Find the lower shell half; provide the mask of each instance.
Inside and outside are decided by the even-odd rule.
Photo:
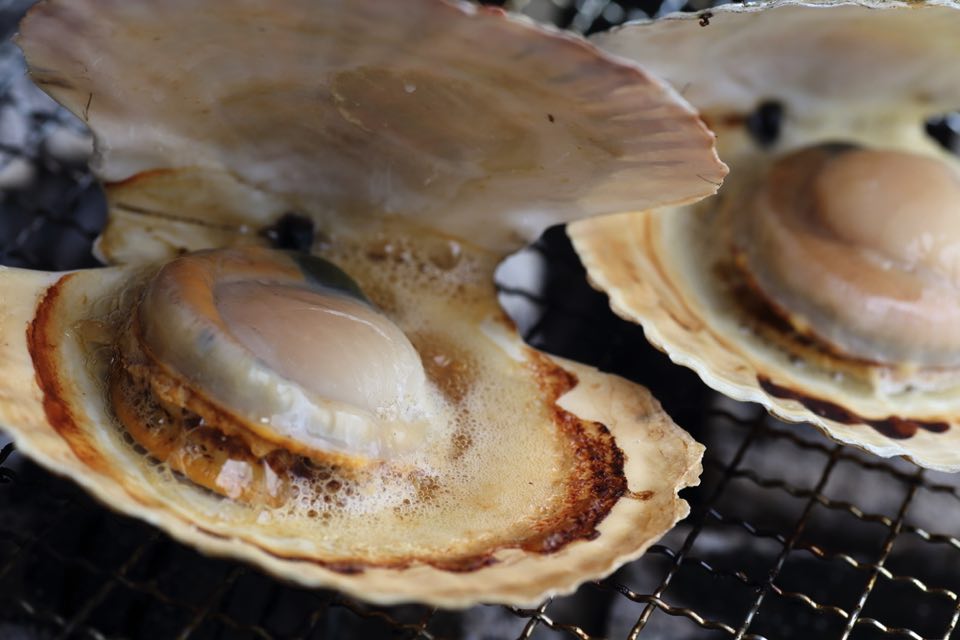
[[[609,294],[612,308],[622,317],[642,324],[646,337],[677,363],[691,368],[712,388],[736,400],[758,402],[784,421],[811,423],[835,439],[885,457],[903,456],[926,468],[950,472],[960,471],[960,382],[951,369],[908,369],[852,357],[797,329],[765,298],[737,262],[734,216],[743,197],[734,186],[702,205],[638,212],[573,223],[567,229],[594,285]]]
[[[956,70],[960,5],[953,1],[903,2],[777,0],[769,3],[729,4],[694,16],[689,14],[627,25],[596,36],[596,42],[613,53],[648,63],[698,108],[717,136],[719,156],[730,165],[730,173],[716,197],[691,207],[671,207],[571,224],[568,230],[593,282],[609,294],[615,311],[643,325],[646,336],[674,360],[695,370],[709,386],[736,399],[759,402],[783,420],[813,423],[833,438],[884,456],[906,456],[924,467],[960,472],[960,340],[956,331],[960,324],[960,230],[956,207],[960,194],[960,166],[955,155],[934,141],[938,122],[960,104]],[[676,55],[658,56],[668,46]]]
[[[191,474],[161,458],[123,427],[111,402],[111,379],[121,358],[117,351],[133,317],[143,312],[144,291],[161,266],[122,267],[58,274],[0,269],[0,423],[25,453],[49,469],[75,480],[110,507],[148,522],[207,553],[244,559],[275,575],[306,586],[338,588],[366,600],[383,603],[418,601],[451,608],[489,601],[528,606],[548,596],[572,591],[580,582],[605,575],[640,554],[689,511],[676,492],[698,482],[702,447],[674,424],[644,388],[585,366],[553,359],[525,346],[497,305],[491,277],[497,261],[491,254],[417,231],[415,242],[400,229],[386,229],[339,241],[323,254],[352,277],[375,306],[408,337],[423,364],[427,385],[452,409],[427,430],[430,435],[416,451],[359,465],[344,464],[335,456],[287,480],[295,489],[276,501],[258,501],[190,481]],[[229,249],[273,258],[270,249]],[[295,270],[287,253],[274,258]]]

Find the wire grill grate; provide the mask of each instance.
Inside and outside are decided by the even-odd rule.
[[[612,316],[602,295],[591,290],[562,230],[555,229],[509,261],[501,273],[501,298],[532,345],[627,376],[651,388],[678,422],[709,447],[701,486],[686,492],[692,514],[645,555],[608,578],[530,610],[490,605],[454,613],[421,606],[373,607],[332,592],[297,589],[230,561],[203,557],[144,524],[104,510],[70,482],[47,474],[19,455],[0,432],[0,638],[245,638],[269,640],[328,637],[487,638],[856,638],[906,637],[914,640],[955,638],[960,610],[960,481],[950,476],[921,470],[901,460],[881,460],[833,443],[807,427],[778,424],[754,407],[720,398],[644,343],[641,330]],[[89,247],[103,221],[103,197],[85,166],[55,154],[49,142],[59,131],[81,132],[78,124],[30,86],[11,43],[0,44],[0,264],[51,270],[94,266]],[[675,2],[542,1],[514,4],[582,32],[600,29],[630,17],[679,8]],[[0,1],[0,30],[5,38],[28,1]],[[523,280],[538,262],[546,277],[535,283]]]

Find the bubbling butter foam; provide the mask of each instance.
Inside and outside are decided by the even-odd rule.
[[[573,445],[559,435],[553,405],[533,372],[533,362],[511,357],[479,328],[490,323],[507,322],[497,304],[492,278],[497,257],[447,239],[390,228],[370,239],[336,238],[325,257],[351,275],[374,303],[405,333],[419,354],[427,375],[426,393],[436,414],[423,447],[361,470],[312,464],[306,473],[289,473],[284,479],[290,497],[277,508],[229,500],[200,489],[168,468],[128,449],[137,466],[168,501],[195,505],[239,535],[250,532],[335,557],[337,562],[386,564],[442,558],[446,561],[484,556],[493,548],[519,546],[562,519],[576,458]]]

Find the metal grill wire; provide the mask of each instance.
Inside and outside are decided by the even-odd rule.
[[[513,257],[502,271],[502,299],[530,343],[551,352],[594,364],[649,386],[677,421],[708,447],[701,487],[685,492],[693,513],[644,556],[609,578],[530,610],[485,605],[462,612],[438,611],[425,606],[373,607],[332,592],[297,589],[227,560],[205,558],[142,523],[108,512],[69,482],[46,473],[21,456],[0,432],[0,638],[317,638],[328,637],[495,638],[610,637],[651,639],[724,638],[954,638],[960,609],[960,481],[953,476],[923,471],[901,460],[881,460],[831,442],[807,426],[778,424],[753,406],[734,403],[708,391],[691,372],[675,366],[643,341],[642,330],[611,315],[604,296],[591,290],[563,232],[554,228],[533,246]],[[0,264],[59,270],[93,265],[89,246],[103,220],[104,199],[84,165],[62,150],[82,136],[79,124],[31,87],[8,37],[28,0],[0,1],[0,185]],[[531,0],[516,7],[582,32],[602,28],[643,12],[654,15],[669,3]]]

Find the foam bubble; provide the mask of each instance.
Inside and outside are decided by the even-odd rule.
[[[411,340],[427,368],[429,403],[436,409],[427,446],[400,458],[357,470],[314,464],[306,474],[287,472],[288,498],[282,506],[273,509],[229,500],[191,484],[164,465],[144,471],[160,493],[200,511],[236,532],[270,538],[272,547],[297,549],[305,545],[344,557],[375,560],[411,557],[446,557],[483,552],[498,541],[506,545],[531,534],[542,521],[561,507],[572,452],[558,436],[551,412],[527,363],[514,360],[481,330],[484,324],[501,317],[492,279],[497,257],[460,245],[455,260],[437,260],[436,255],[451,252],[448,238],[428,239],[419,233],[405,238],[401,232],[389,238],[390,251],[371,251],[371,242],[335,239],[326,257],[348,272]],[[127,446],[133,464],[146,469],[145,459]]]

